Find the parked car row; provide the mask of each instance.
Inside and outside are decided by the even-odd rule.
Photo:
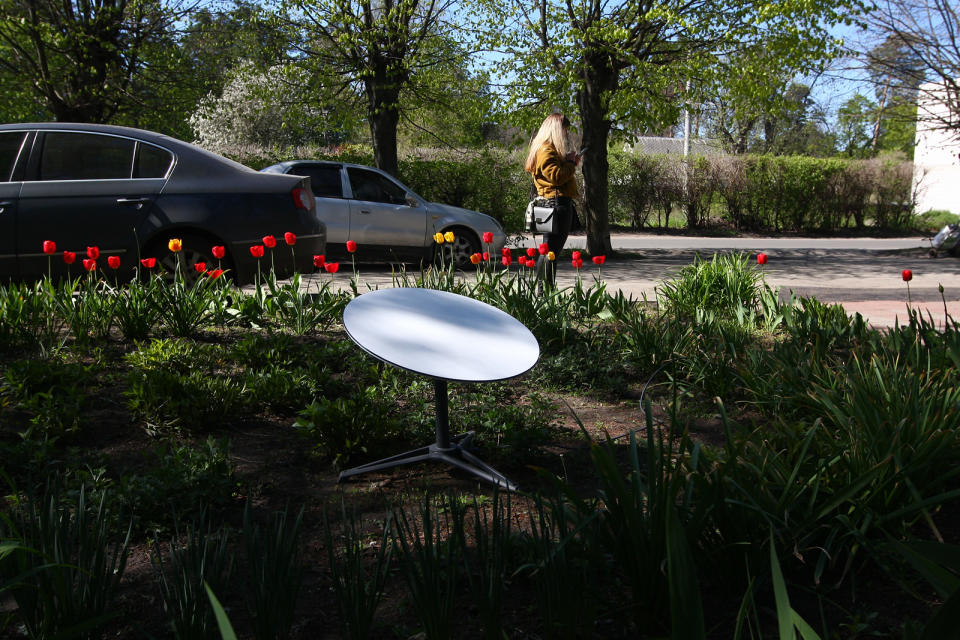
[[[43,252],[43,241],[54,241],[59,249],[83,254],[88,246],[98,247],[104,263],[121,264],[116,276],[128,279],[141,258],[156,257],[170,269],[176,262],[166,246],[172,237],[184,240],[179,259],[188,273],[196,261],[221,265],[239,284],[253,281],[258,259],[250,250],[266,235],[296,235],[295,251],[276,251],[271,261],[279,275],[313,271],[313,254],[343,257],[348,239],[363,247],[357,257],[362,261],[420,262],[434,260],[437,249],[432,237],[438,232],[453,231],[452,255],[459,266],[467,265],[471,254],[482,251],[498,252],[507,240],[497,220],[477,212],[427,201],[384,172],[360,165],[311,161],[285,162],[257,171],[183,141],[149,131],[105,125],[60,123],[0,124],[0,277],[4,279],[37,279],[51,271],[54,277],[66,275],[71,267]],[[219,260],[210,253],[213,246],[225,246],[225,256]]]

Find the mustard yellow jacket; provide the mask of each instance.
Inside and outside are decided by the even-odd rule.
[[[574,162],[568,160],[562,156],[551,142],[545,142],[537,152],[535,168],[532,175],[539,196],[550,199],[556,195],[577,198],[579,194],[575,175],[577,166]]]

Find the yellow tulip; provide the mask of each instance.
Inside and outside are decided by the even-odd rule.
[[[442,233],[438,232],[434,235],[434,241],[438,244],[443,244],[444,240],[444,236]]]
[[[549,261],[553,261],[556,259],[556,255],[554,252],[550,251],[546,254]]]
[[[450,243],[454,242],[455,238],[454,233],[450,231],[449,231],[444,234],[444,238],[446,242]]]
[[[182,240],[178,238],[173,238],[169,240],[168,245],[169,250],[174,253],[182,251]]]

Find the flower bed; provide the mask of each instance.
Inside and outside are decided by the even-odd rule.
[[[97,266],[73,281],[0,286],[2,364],[0,450],[9,487],[0,548],[1,589],[9,596],[7,632],[19,627],[34,637],[92,629],[91,635],[193,637],[219,634],[206,584],[244,637],[406,637],[423,630],[427,637],[736,637],[772,637],[779,624],[809,626],[820,637],[939,628],[956,615],[951,607],[927,608],[955,591],[952,557],[957,530],[960,330],[950,317],[942,330],[915,313],[908,324],[882,333],[813,298],[781,303],[747,255],[696,262],[663,287],[655,305],[610,294],[600,277],[601,258],[568,289],[541,289],[534,268],[511,269],[515,255],[479,256],[475,273],[458,273],[446,265],[397,275],[397,285],[439,288],[478,298],[522,319],[541,342],[542,361],[520,380],[484,385],[450,385],[452,427],[475,429],[482,457],[525,489],[508,497],[444,467],[411,467],[336,485],[337,467],[368,461],[432,439],[431,383],[366,357],[344,334],[339,322],[345,303],[363,287],[358,275],[348,291],[335,290],[321,255],[317,275],[277,282],[264,253],[264,271],[251,292],[238,291],[212,269],[189,285],[184,273],[117,284]],[[523,261],[583,270],[584,256],[561,261],[537,250]]]

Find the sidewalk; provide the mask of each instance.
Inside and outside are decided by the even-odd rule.
[[[656,288],[698,257],[707,261],[717,252],[740,251],[754,254],[763,250],[769,257],[763,269],[765,281],[786,299],[791,295],[816,298],[823,303],[841,303],[850,314],[859,313],[874,327],[893,327],[895,322],[904,323],[908,315],[908,298],[913,308],[943,324],[944,304],[938,286],[943,285],[947,313],[960,320],[960,259],[943,256],[932,258],[928,255],[929,243],[923,238],[874,239],[746,238],[701,238],[631,234],[612,237],[616,253],[599,269],[587,259],[580,275],[585,284],[600,276],[611,292],[620,291],[637,299],[656,299]],[[392,286],[392,272],[388,265],[360,265],[360,291]],[[558,264],[558,286],[573,286],[578,275],[565,257]],[[349,264],[333,278],[337,286],[345,287],[350,280]],[[585,236],[571,236],[567,249],[581,247]],[[901,277],[902,269],[911,269],[913,278],[908,287]],[[527,237],[522,247],[534,246],[533,240]]]

